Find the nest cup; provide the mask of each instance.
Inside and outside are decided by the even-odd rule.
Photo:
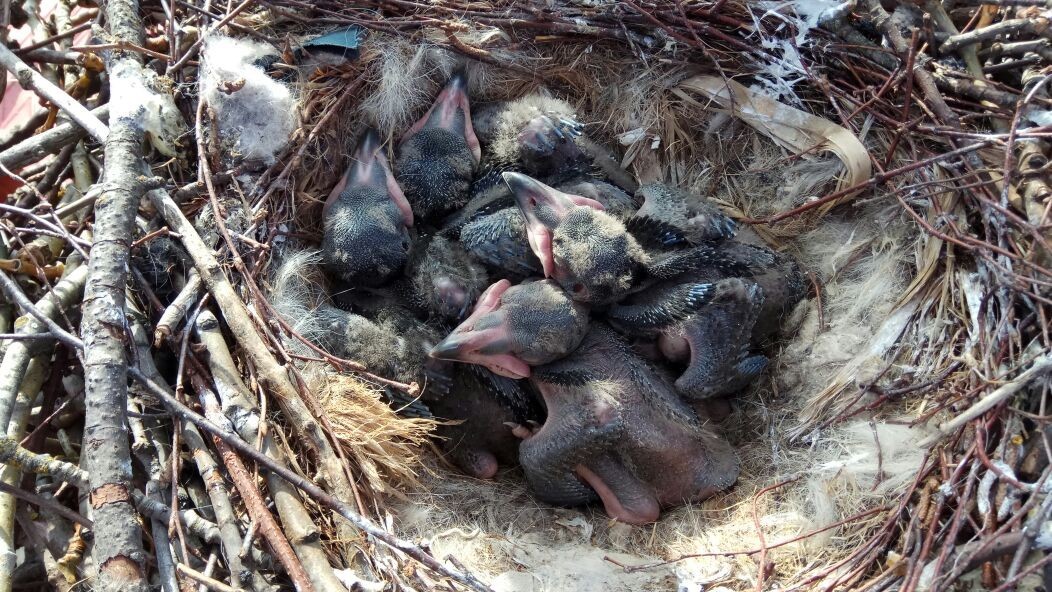
[[[716,426],[735,445],[743,461],[737,485],[702,503],[670,510],[653,526],[638,529],[610,522],[599,508],[562,509],[543,506],[531,497],[517,468],[502,472],[493,483],[468,479],[443,466],[419,440],[419,422],[369,407],[370,422],[415,422],[410,445],[387,449],[380,454],[398,454],[398,492],[384,491],[377,499],[396,515],[395,528],[406,537],[426,540],[436,557],[451,555],[499,590],[747,589],[761,586],[854,586],[893,570],[901,537],[886,532],[910,519],[901,510],[931,503],[929,450],[921,444],[946,415],[948,393],[967,382],[961,352],[982,339],[976,311],[991,279],[976,275],[970,261],[946,260],[945,244],[924,230],[903,204],[918,183],[943,183],[922,215],[958,208],[952,170],[933,164],[902,174],[892,182],[845,194],[844,189],[870,179],[872,161],[890,170],[921,159],[917,153],[897,147],[899,131],[862,115],[843,126],[844,108],[802,77],[772,87],[770,64],[746,54],[717,51],[712,64],[685,59],[649,59],[629,42],[513,43],[497,28],[465,25],[454,33],[424,27],[411,36],[372,32],[355,62],[309,74],[297,88],[303,131],[290,151],[308,143],[283,189],[269,192],[269,223],[318,239],[322,203],[346,166],[352,137],[369,121],[392,143],[424,112],[452,71],[467,68],[472,103],[511,99],[533,92],[549,93],[575,106],[590,138],[614,150],[623,166],[642,182],[661,180],[709,197],[776,249],[798,258],[813,282],[812,294],[794,311],[780,339],[767,347],[771,367],[759,381],[731,399],[732,412]],[[342,426],[354,426],[355,397],[378,397],[367,389],[336,397],[331,377],[312,371],[311,384],[325,390],[326,412]],[[458,45],[487,48],[482,60],[452,50]],[[347,444],[357,455],[372,457],[366,437]],[[380,484],[385,473],[382,463],[370,469],[370,480]],[[1033,356],[1020,349],[1008,364],[1023,364]],[[814,208],[807,205],[839,191],[843,196]],[[800,213],[769,224],[755,223],[799,209]],[[883,541],[881,553],[866,549],[873,540]],[[400,440],[395,426],[382,437]],[[282,162],[261,178],[273,179]]]

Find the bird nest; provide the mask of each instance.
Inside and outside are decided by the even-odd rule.
[[[1027,368],[1047,366],[1047,243],[1040,227],[1048,191],[1028,156],[1047,147],[1035,138],[1006,151],[1006,138],[1023,138],[1028,109],[1048,109],[1048,99],[1030,70],[982,86],[1018,100],[998,103],[943,84],[978,85],[952,56],[931,65],[934,75],[907,77],[903,63],[922,59],[920,40],[898,49],[898,23],[876,5],[811,8],[725,2],[679,5],[572,3],[541,11],[511,4],[428,5],[400,1],[377,11],[321,3],[313,14],[372,30],[355,63],[313,73],[302,95],[303,126],[292,157],[264,174],[271,224],[288,224],[317,237],[318,211],[347,160],[347,139],[367,120],[394,138],[420,115],[455,67],[468,65],[472,100],[511,100],[530,92],[547,92],[574,105],[592,138],[616,150],[623,166],[641,181],[663,180],[712,198],[728,213],[804,264],[814,287],[783,341],[771,353],[772,369],[761,382],[733,399],[733,413],[718,425],[742,455],[742,474],[734,488],[703,503],[670,511],[652,528],[632,528],[608,521],[600,511],[555,509],[534,502],[515,469],[488,483],[467,479],[420,459],[430,470],[395,508],[395,530],[423,541],[439,556],[450,555],[500,589],[626,590],[707,587],[928,587],[981,578],[987,585],[1022,581],[1042,555],[1021,546],[991,554],[994,539],[1045,519],[1034,492],[1049,474],[1042,421],[1046,383]],[[277,9],[278,20],[295,28],[301,18]],[[892,30],[891,47],[880,44],[882,26]]]
[[[229,36],[256,37],[285,50],[285,63],[309,62],[291,48],[326,29],[355,26],[366,32],[349,59],[295,68],[287,96],[262,96],[258,140],[235,148],[256,163],[232,167],[211,112],[242,90],[233,73],[209,73],[233,86],[201,89],[215,103],[195,113],[203,173],[215,188],[197,181],[176,193],[204,236],[214,232],[234,283],[271,349],[292,368],[298,397],[269,393],[272,424],[297,473],[325,479],[331,461],[350,477],[355,509],[418,547],[400,551],[347,527],[326,502],[308,506],[333,566],[408,589],[438,586],[435,565],[411,563],[428,554],[498,590],[933,589],[980,584],[1000,589],[1039,582],[1051,543],[1039,537],[1049,517],[1049,448],[1046,405],[1050,360],[1047,150],[1047,40],[1016,56],[1008,46],[1038,39],[1049,17],[1027,3],[1000,8],[970,3],[948,12],[940,2],[892,7],[878,2],[571,2],[354,2],[279,0],[239,5],[224,18]],[[518,469],[503,470],[493,481],[470,480],[444,464],[427,443],[432,420],[405,418],[381,403],[378,385],[415,394],[418,390],[319,351],[310,357],[284,354],[291,326],[268,316],[265,273],[277,244],[320,242],[322,205],[348,163],[352,139],[370,122],[392,143],[425,109],[457,68],[467,68],[472,102],[512,99],[539,91],[573,104],[589,137],[615,151],[622,166],[641,182],[662,180],[711,198],[728,214],[801,263],[812,283],[807,301],[796,309],[761,381],[731,399],[731,413],[716,426],[740,452],[743,470],[735,486],[701,503],[669,510],[654,526],[634,527],[611,521],[598,509],[547,507],[532,498]],[[253,355],[234,347],[237,372],[254,382],[261,369]],[[335,459],[322,456],[314,437],[339,443]],[[203,44],[204,60],[223,49]]]

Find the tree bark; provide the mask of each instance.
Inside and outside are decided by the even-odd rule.
[[[126,273],[135,214],[145,187],[140,175],[143,132],[135,117],[129,81],[142,77],[141,55],[129,52],[114,52],[107,56],[107,67],[110,77],[111,123],[105,146],[105,166],[102,181],[103,190],[95,205],[95,230],[84,301],[84,316],[81,329],[84,342],[85,426],[82,457],[89,476],[89,500],[94,512],[95,538],[92,554],[99,571],[97,589],[105,591],[115,590],[146,591],[145,562],[141,532],[130,486],[132,474],[127,417],[127,326],[125,302]],[[138,15],[138,3],[133,0],[110,0],[105,6],[109,32],[114,39],[142,45],[142,30]]]
[[[51,129],[26,139],[0,153],[0,164],[9,169],[15,171],[50,154],[56,153],[63,147],[84,138],[88,135],[87,131],[78,124],[71,122],[57,124]],[[104,105],[89,112],[103,121],[108,120],[110,106]]]

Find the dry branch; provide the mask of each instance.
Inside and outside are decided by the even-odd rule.
[[[104,191],[96,202],[94,233],[83,310],[85,404],[84,455],[90,482],[89,496],[95,519],[93,557],[99,568],[99,587],[103,590],[147,590],[145,559],[138,519],[131,497],[131,459],[126,421],[127,401],[127,327],[125,301],[126,270],[136,211],[145,187],[140,179],[141,149],[144,139],[142,127],[127,113],[120,114],[114,109],[108,134],[93,129],[92,135],[105,143],[105,167],[101,181]],[[136,102],[131,85],[142,77],[141,57],[137,54],[113,52],[107,59],[111,99],[117,105],[130,105]],[[142,30],[138,15],[138,3],[133,0],[113,0],[105,4],[109,31],[114,38],[134,43],[141,42]]]
[[[65,112],[97,141],[102,142],[106,140],[108,129],[102,122],[85,107],[40,74],[28,66],[5,46],[0,43],[0,65],[13,74],[22,87],[37,93]]]
[[[0,164],[11,170],[17,170],[48,155],[56,153],[63,147],[87,136],[87,131],[77,123],[68,122],[57,125],[46,131],[30,137],[0,153]],[[89,112],[100,121],[108,121],[110,105],[104,105]]]
[[[259,440],[261,433],[259,407],[252,401],[251,392],[241,379],[219,327],[218,321],[210,311],[203,311],[197,318],[195,330],[208,355],[207,360],[214,381],[222,412],[235,432],[247,443]],[[327,592],[340,592],[344,585],[336,577],[321,542],[321,534],[308,513],[299,494],[292,485],[272,473],[267,474],[267,483],[272,499],[298,558],[307,570],[312,583],[317,590]],[[291,466],[283,451],[275,442],[273,434],[268,431],[262,436],[261,451],[283,467]]]
[[[1044,15],[1034,18],[1026,18],[1006,20],[990,26],[951,36],[942,43],[939,49],[943,52],[951,52],[968,45],[972,45],[995,39],[1002,38],[1009,34],[1025,31],[1037,35],[1043,34],[1049,29],[1050,21],[1048,16]]]
[[[54,337],[50,337],[45,342],[19,340],[9,344],[0,363],[0,425],[6,425],[10,418],[17,392],[26,369],[32,356],[39,355]],[[53,319],[59,318],[60,311],[67,310],[80,299],[88,272],[87,265],[80,265],[65,277],[44,297],[35,304],[42,313]],[[45,334],[45,326],[31,316],[27,316],[19,324],[18,334],[23,336]]]
[[[314,588],[310,577],[296,556],[287,537],[269,511],[251,475],[241,460],[228,444],[218,436],[213,434],[214,443],[231,477],[245,504],[249,515],[258,524],[259,532],[266,541],[276,559],[285,569],[297,590],[312,592]],[[219,409],[219,405],[214,393],[196,375],[192,378],[206,415],[213,422],[225,428],[229,425]]]
[[[1031,382],[1045,376],[1052,368],[1052,355],[1047,354],[1035,359],[1030,368],[1016,377],[985,396],[973,405],[952,419],[937,426],[937,432],[918,443],[919,446],[926,447],[932,446],[948,435],[954,434],[969,422],[976,419],[1004,402],[1009,398],[1029,386]]]
[[[181,236],[180,241],[186,249],[206,287],[215,299],[232,334],[259,373],[264,385],[275,393],[278,402],[297,433],[317,456],[325,483],[337,498],[343,500],[353,499],[352,487],[341,462],[326,434],[322,430],[319,422],[310,414],[285,370],[275,359],[260,336],[245,304],[237,293],[217,261],[213,250],[205,244],[194,227],[167,193],[161,190],[147,192],[148,198],[170,228]],[[211,183],[211,177],[205,176],[205,183]]]

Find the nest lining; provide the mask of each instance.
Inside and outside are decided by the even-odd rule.
[[[876,195],[817,219],[806,217],[773,227],[754,227],[772,245],[797,256],[822,290],[798,309],[784,340],[771,351],[772,370],[756,385],[734,399],[732,414],[719,425],[743,456],[742,476],[731,490],[701,504],[668,511],[652,529],[612,524],[596,509],[555,509],[541,506],[529,496],[518,470],[504,471],[494,483],[469,480],[423,457],[422,485],[408,488],[408,502],[397,503],[397,527],[408,537],[425,539],[439,556],[453,554],[468,568],[491,577],[498,590],[616,590],[665,589],[672,579],[685,587],[716,583],[735,588],[755,587],[756,567],[754,555],[704,556],[630,574],[614,564],[590,559],[615,552],[627,566],[687,555],[760,549],[759,523],[766,545],[777,544],[816,530],[821,532],[770,550],[774,580],[787,582],[844,559],[867,534],[880,527],[883,515],[877,511],[828,529],[833,524],[897,500],[909,488],[926,454],[915,445],[927,432],[907,425],[919,412],[917,401],[881,407],[879,414],[865,413],[835,427],[813,430],[835,412],[808,423],[800,418],[815,405],[814,399],[846,365],[862,360],[853,373],[858,384],[877,378],[893,380],[904,374],[903,368],[887,368],[887,351],[868,351],[882,324],[899,308],[926,241],[885,195]],[[313,214],[338,175],[349,147],[342,142],[368,120],[395,137],[423,112],[449,72],[466,63],[472,80],[472,101],[515,98],[529,92],[550,92],[576,106],[593,137],[618,151],[625,165],[641,180],[663,179],[713,197],[734,215],[757,218],[783,211],[831,191],[843,167],[838,159],[825,155],[797,157],[712,105],[703,108],[679,98],[676,85],[691,75],[691,69],[677,66],[648,68],[598,49],[590,56],[545,49],[537,55],[505,55],[513,63],[546,69],[561,88],[542,87],[537,80],[445,52],[422,40],[375,35],[360,61],[367,78],[340,131],[325,135],[309,160],[313,168],[295,178],[296,191],[279,211],[294,212],[297,227],[318,233]],[[876,130],[863,140],[870,146],[886,145],[888,137]],[[907,335],[895,345],[901,353],[921,336]],[[339,406],[328,409],[337,418]]]

